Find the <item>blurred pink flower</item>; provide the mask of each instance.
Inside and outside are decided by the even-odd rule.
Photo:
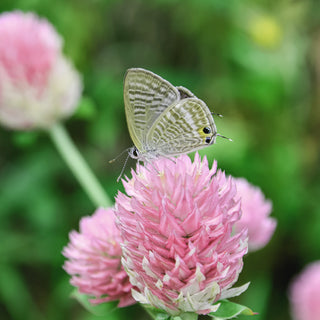
[[[291,304],[291,310],[293,319],[298,320],[320,320],[320,261],[316,261],[305,268],[302,272],[293,282],[291,286],[289,295]]]
[[[230,288],[237,280],[243,265],[242,257],[247,251],[247,243],[245,230],[232,236],[232,225],[239,219],[241,214],[239,201],[235,201],[236,191],[232,178],[227,178],[220,170],[216,173],[216,161],[210,171],[206,158],[201,162],[200,156],[196,153],[194,163],[185,155],[173,159],[159,158],[145,167],[138,165],[137,172],[132,171],[133,178],[123,182],[127,195],[119,193],[116,199],[116,211],[117,221],[123,237],[123,264],[130,278],[131,283],[139,289],[140,293],[133,289],[132,294],[137,301],[162,309],[171,314],[178,314],[182,312],[193,312],[204,314],[217,310],[218,306],[212,306],[217,300],[235,296],[246,290],[248,284],[238,288]]]
[[[234,178],[237,189],[237,199],[241,199],[241,205],[242,215],[240,220],[235,225],[235,231],[238,232],[244,228],[248,228],[248,241],[249,251],[254,251],[262,248],[269,242],[275,230],[277,223],[275,219],[270,217],[269,216],[272,210],[272,203],[268,200],[266,200],[264,195],[258,187],[251,185],[248,181],[243,178]]]
[[[81,94],[82,87],[79,75],[62,53],[62,39],[47,20],[38,18],[34,13],[23,13],[19,11],[0,13],[0,121],[5,127],[24,130],[36,128],[47,128],[55,122],[72,114],[76,107]]]
[[[112,209],[107,209],[99,208],[92,216],[82,218],[80,222],[80,232],[72,231],[69,236],[71,242],[63,249],[63,254],[68,260],[64,263],[64,268],[72,277],[71,284],[79,288],[79,292],[95,297],[91,302],[97,304],[102,302],[119,300],[119,307],[123,307],[136,303],[131,294],[131,285],[128,277],[121,264],[121,246],[120,248],[121,237],[114,220],[114,213]]]

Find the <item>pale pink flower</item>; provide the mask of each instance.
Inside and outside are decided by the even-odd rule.
[[[82,86],[80,77],[71,64],[62,54],[62,39],[47,20],[41,19],[32,13],[23,13],[19,11],[0,13],[0,121],[4,126],[14,129],[24,130],[36,128],[47,128],[60,119],[70,116],[74,111],[81,95]]]
[[[202,161],[197,153],[193,164],[186,154],[173,159],[160,158],[144,166],[137,165],[137,172],[132,171],[133,178],[123,182],[127,195],[119,193],[116,199],[116,210],[117,222],[123,237],[123,264],[130,278],[131,283],[141,291],[132,290],[134,298],[144,304],[149,304],[174,315],[183,312],[193,312],[204,314],[217,310],[218,306],[211,306],[218,300],[237,295],[246,290],[247,285],[237,288],[230,288],[237,280],[243,265],[242,257],[247,251],[247,243],[245,230],[232,236],[232,227],[241,216],[240,203],[236,199],[236,189],[232,178],[226,178],[224,173],[220,171],[216,172],[216,161],[210,171],[206,158]]]
[[[291,304],[291,310],[293,319],[298,320],[320,320],[320,261],[317,261],[310,264],[303,270],[301,274],[296,277],[292,284],[290,288],[289,296]]]
[[[267,200],[261,190],[257,187],[252,185],[245,178],[234,178],[237,189],[237,199],[241,199],[241,203],[242,215],[240,220],[235,225],[235,231],[237,232],[245,228],[248,228],[248,241],[249,251],[254,251],[262,248],[269,242],[275,230],[277,223],[275,219],[270,217],[269,216],[272,210],[272,205],[271,201]]]
[[[68,260],[64,263],[64,268],[72,277],[70,282],[73,286],[78,287],[80,293],[83,293],[95,298],[89,300],[95,304],[110,301],[114,301],[119,300],[119,307],[123,307],[136,303],[132,297],[131,292],[132,285],[130,284],[129,279],[121,264],[121,249],[120,245],[121,239],[120,233],[115,225],[113,209],[108,209],[98,208],[92,216],[82,218],[80,222],[80,232],[72,231],[69,236],[71,242],[63,249],[63,254]]]

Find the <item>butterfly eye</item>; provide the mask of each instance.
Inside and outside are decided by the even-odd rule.
[[[132,156],[135,158],[138,158],[138,151],[135,147],[132,152]]]
[[[203,133],[207,134],[211,133],[211,131],[210,127],[204,127],[203,129]]]
[[[212,138],[208,137],[205,139],[205,143],[209,144],[210,142],[211,144],[211,139]]]

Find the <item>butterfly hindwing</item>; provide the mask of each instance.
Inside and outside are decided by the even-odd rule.
[[[156,150],[158,155],[177,155],[194,151],[214,143],[217,131],[210,111],[204,102],[195,97],[181,100],[172,105],[163,112],[160,117],[157,118],[150,130],[147,137],[147,148],[150,150]]]

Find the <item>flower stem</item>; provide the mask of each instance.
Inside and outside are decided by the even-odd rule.
[[[102,187],[90,169],[80,153],[72,141],[70,137],[65,129],[62,125],[58,123],[51,127],[48,132],[53,142],[60,153],[62,157],[67,164],[82,187],[85,191],[92,202],[96,206],[110,207],[112,204],[110,200]]]

